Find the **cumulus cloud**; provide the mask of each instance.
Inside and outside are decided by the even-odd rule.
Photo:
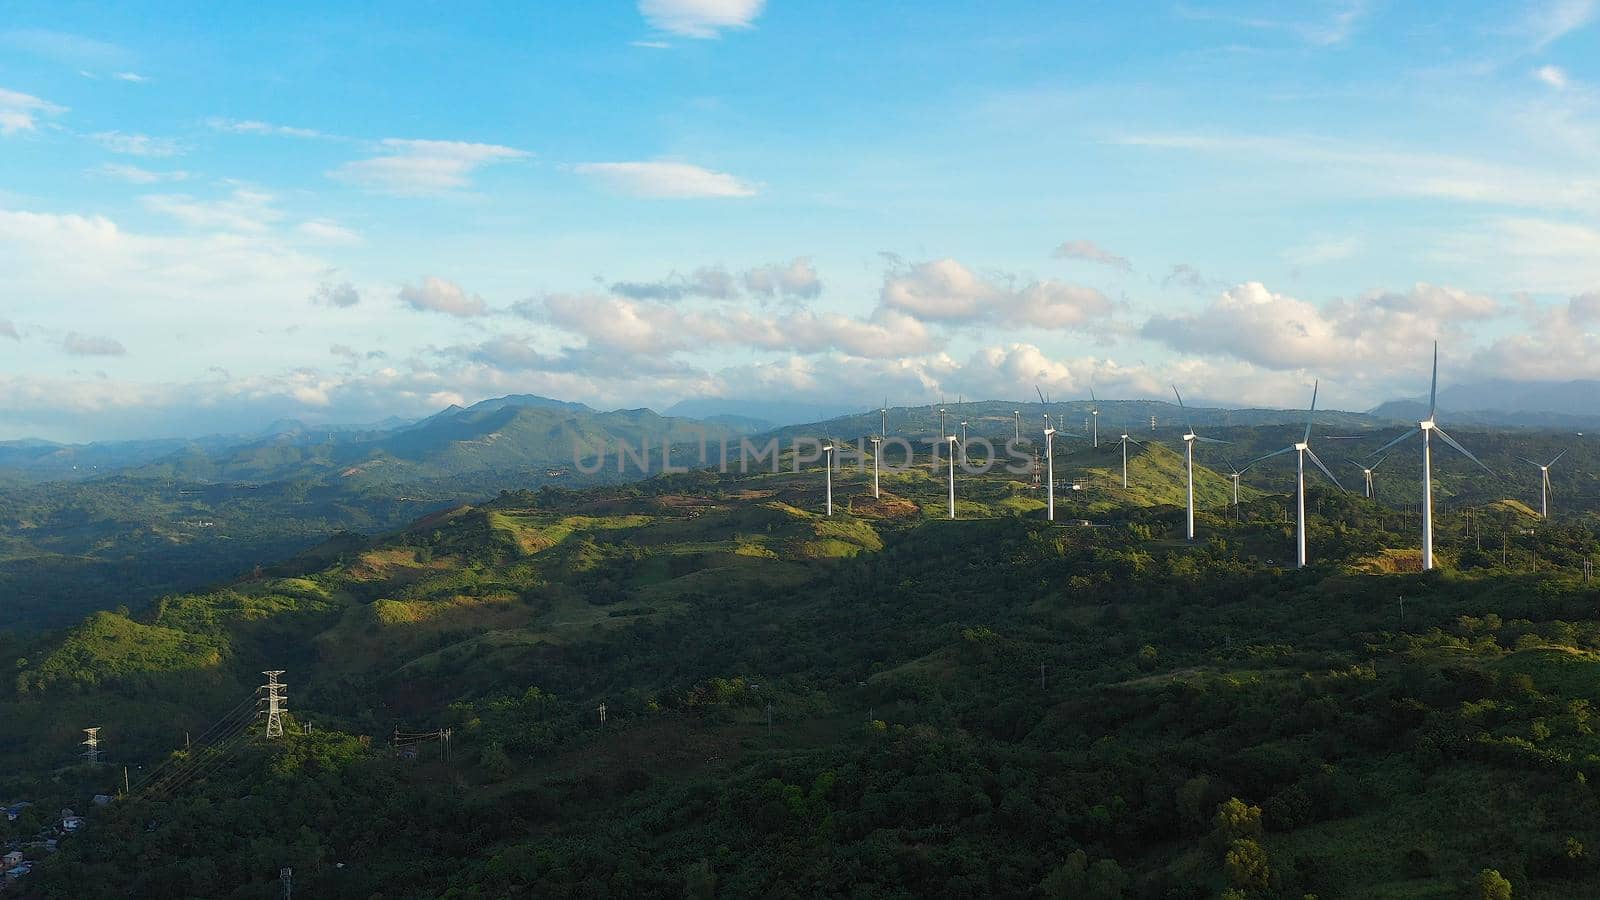
[[[381,142],[382,154],[372,158],[347,163],[328,173],[333,178],[368,189],[405,196],[416,196],[446,193],[468,187],[472,174],[484,166],[526,158],[529,153],[514,148],[490,144],[429,140],[387,139]]]
[[[786,265],[772,264],[752,268],[744,273],[743,280],[746,290],[759,297],[770,298],[776,296],[786,299],[813,299],[821,295],[822,283],[809,258],[799,256]]]
[[[1335,373],[1410,358],[1440,335],[1460,335],[1464,323],[1494,317],[1502,311],[1493,298],[1448,287],[1420,284],[1405,293],[1377,292],[1321,305],[1273,292],[1258,282],[1248,282],[1225,291],[1199,312],[1185,315],[1151,317],[1142,328],[1143,335],[1181,351],[1208,356],[1227,356],[1276,370],[1321,369]]]
[[[469,294],[458,285],[448,280],[428,275],[418,286],[407,285],[401,288],[398,294],[399,301],[416,310],[437,312],[460,318],[471,318],[485,315],[488,307],[482,297],[475,294]]]
[[[543,316],[553,324],[580,335],[593,344],[634,353],[664,355],[712,345],[814,353],[835,349],[859,356],[882,357],[927,351],[938,343],[921,321],[900,311],[879,308],[869,320],[805,310],[774,316],[742,308],[692,309],[623,297],[559,294],[543,298]]]
[[[182,152],[182,146],[175,140],[134,133],[125,133],[118,131],[107,131],[91,134],[91,138],[109,151],[120,154],[160,158],[175,156]]]
[[[81,356],[121,356],[126,354],[126,350],[120,342],[112,338],[82,334],[74,331],[68,333],[62,341],[62,349],[69,354]]]
[[[750,28],[763,9],[766,0],[639,0],[638,10],[654,28],[686,37],[704,39],[719,37],[723,30]]]
[[[337,308],[348,308],[357,305],[360,301],[360,294],[354,285],[348,281],[342,282],[324,282],[320,284],[311,299],[312,304]]]
[[[882,305],[926,320],[959,323],[990,321],[1055,329],[1080,327],[1111,314],[1114,305],[1098,291],[1052,279],[1029,284],[1020,289],[995,283],[978,275],[953,259],[944,259],[895,268],[886,274],[880,297]]]
[[[1125,272],[1132,272],[1131,262],[1126,258],[1109,252],[1092,241],[1079,239],[1067,241],[1058,246],[1052,254],[1055,258],[1080,260],[1107,266]]]
[[[756,186],[733,175],[686,163],[659,161],[639,162],[601,162],[576,164],[572,170],[583,176],[595,178],[617,192],[637,197],[673,199],[700,198],[740,198],[756,196]]]

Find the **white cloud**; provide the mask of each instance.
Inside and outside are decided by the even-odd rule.
[[[925,320],[961,323],[989,321],[1054,329],[1081,327],[1114,311],[1111,302],[1096,290],[1051,279],[1029,284],[1020,289],[999,285],[981,277],[953,259],[941,259],[887,272],[880,295],[882,304]]]
[[[529,153],[511,147],[489,144],[428,140],[386,139],[380,143],[386,152],[378,157],[346,163],[328,174],[333,178],[369,189],[406,196],[442,194],[468,187],[472,174],[484,166],[526,158]]]
[[[148,81],[148,77],[132,72],[116,72],[112,77],[118,80],[134,83],[142,83]]]
[[[1573,296],[1570,300],[1568,315],[1574,321],[1586,324],[1600,323],[1600,291],[1592,291]]]
[[[14,323],[8,319],[0,318],[0,337],[6,337],[15,340],[21,340],[20,334]]]
[[[651,162],[625,162],[581,163],[572,168],[578,174],[597,178],[616,191],[634,196],[650,198],[738,198],[756,196],[756,186],[728,173],[718,172],[685,163],[655,161]]]
[[[640,12],[652,26],[660,30],[687,37],[704,39],[719,37],[723,30],[749,28],[762,11],[766,0],[639,0],[638,7]]]
[[[69,354],[83,356],[121,356],[126,354],[126,350],[121,343],[113,338],[80,334],[76,332],[69,332],[62,341],[62,349]]]
[[[1433,255],[1439,261],[1462,267],[1481,267],[1483,279],[1495,279],[1501,289],[1550,293],[1573,293],[1585,291],[1600,283],[1600,230],[1585,224],[1521,216],[1508,216],[1489,219],[1443,237]]]
[[[171,157],[182,152],[182,146],[174,140],[133,133],[125,133],[118,131],[108,131],[92,134],[90,137],[106,149],[118,154],[152,157]]]
[[[398,294],[400,301],[418,311],[433,311],[460,318],[471,318],[485,315],[488,307],[481,296],[467,293],[456,283],[434,276],[428,276],[417,286],[406,285],[401,288]]]
[[[1452,288],[1419,284],[1406,293],[1372,292],[1348,301],[1336,301],[1321,305],[1271,291],[1259,282],[1249,282],[1225,291],[1197,314],[1151,317],[1141,330],[1145,337],[1161,341],[1179,351],[1212,357],[1232,357],[1251,364],[1277,370],[1319,370],[1348,374],[1414,357],[1419,348],[1442,336],[1461,337],[1465,323],[1491,318],[1502,312],[1494,299]]]
[[[238,232],[261,232],[269,228],[271,224],[282,218],[282,212],[273,207],[273,195],[247,188],[237,188],[226,199],[204,202],[186,194],[166,195],[148,195],[142,198],[143,205],[153,212],[170,216],[191,227]]]
[[[207,119],[207,125],[214,130],[236,134],[270,135],[305,138],[323,137],[321,132],[314,129],[278,125],[254,120],[236,120],[217,117]]]
[[[1569,78],[1564,69],[1554,65],[1544,65],[1534,71],[1534,77],[1545,84],[1557,90],[1565,90],[1569,84]]]
[[[1125,272],[1132,272],[1132,265],[1127,258],[1113,254],[1091,241],[1079,239],[1064,242],[1055,249],[1052,254],[1055,258],[1083,260],[1107,266]]]
[[[184,171],[154,171],[131,165],[108,163],[89,171],[104,177],[116,179],[132,184],[152,184],[167,181],[181,181],[189,178],[189,173]]]
[[[814,299],[821,294],[822,282],[810,259],[799,256],[786,265],[772,264],[756,267],[746,271],[743,277],[745,288],[752,294],[762,297],[780,296],[787,299]]]
[[[318,243],[329,245],[355,245],[363,242],[361,235],[353,230],[326,219],[313,219],[300,224],[296,229],[299,234]]]
[[[1531,40],[1533,51],[1540,51],[1569,34],[1588,26],[1600,11],[1600,4],[1593,0],[1544,0],[1531,7],[1518,29]]]
[[[702,297],[714,299],[729,299],[737,294],[737,286],[734,277],[722,266],[701,266],[686,276],[675,273],[660,281],[640,282],[620,281],[609,286],[612,292],[629,298],[645,300],[677,300],[687,297]]]
[[[348,281],[338,283],[326,282],[320,284],[310,300],[315,305],[339,308],[348,308],[357,305],[360,301],[360,294],[354,285]]]
[[[22,131],[35,131],[39,116],[57,115],[66,112],[66,108],[27,94],[0,88],[0,136],[9,136]]]

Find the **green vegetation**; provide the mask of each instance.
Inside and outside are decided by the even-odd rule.
[[[1063,453],[1057,471],[1087,488],[1058,494],[1059,518],[1100,527],[1043,523],[1032,477],[997,474],[961,480],[961,521],[946,522],[942,474],[923,468],[885,477],[883,498],[870,497],[870,475],[838,474],[835,517],[822,517],[822,473],[671,475],[626,485],[504,492],[488,502],[447,507],[381,538],[349,534],[200,593],[173,592],[142,612],[101,612],[62,634],[0,641],[9,676],[0,690],[0,792],[57,809],[115,789],[121,769],[72,765],[81,725],[97,724],[112,762],[129,764],[135,794],[91,815],[89,827],[28,878],[39,897],[81,897],[84,883],[132,897],[277,897],[279,866],[294,866],[296,889],[312,896],[405,897],[537,896],[1031,896],[1105,898],[1560,898],[1600,895],[1600,874],[1586,849],[1599,840],[1600,587],[1579,574],[1600,541],[1587,515],[1538,524],[1512,504],[1440,510],[1438,572],[1415,573],[1412,515],[1312,483],[1311,570],[1286,569],[1293,539],[1282,496],[1245,490],[1241,507],[1202,457],[1200,542],[1182,541],[1181,456],[1156,446],[1131,457],[1135,486],[1121,491],[1119,447]],[[183,744],[250,696],[266,668],[288,670],[291,718],[284,739],[243,738],[221,759]],[[149,790],[143,776],[164,761],[199,773],[173,791]],[[394,734],[451,733],[400,757]]]

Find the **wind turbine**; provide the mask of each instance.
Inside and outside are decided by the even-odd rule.
[[[1364,495],[1366,499],[1373,499],[1375,496],[1375,479],[1374,474],[1379,465],[1387,459],[1387,455],[1369,466],[1364,465],[1360,462],[1352,461],[1352,463],[1362,470],[1365,482]]]
[[[1230,466],[1231,470],[1229,476],[1232,483],[1232,505],[1237,508],[1240,501],[1240,480],[1242,476],[1253,464],[1251,463],[1242,468],[1239,468]]]
[[[1014,422],[1014,443],[1020,443],[1020,410],[1013,410]]]
[[[1422,528],[1423,570],[1434,569],[1433,550],[1433,514],[1431,458],[1431,437],[1435,433],[1446,443],[1470,459],[1490,475],[1496,475],[1484,463],[1437,426],[1436,414],[1438,346],[1435,341],[1428,417],[1417,426],[1370,455],[1379,455],[1417,434],[1422,434],[1423,478]]]
[[[1098,449],[1098,417],[1100,413],[1098,407],[1098,403],[1092,384],[1090,389],[1092,404],[1090,411],[1092,419],[1093,429],[1092,433],[1093,437],[1093,447]]]
[[[1541,519],[1548,519],[1548,497],[1551,490],[1551,484],[1548,470],[1568,451],[1563,450],[1547,464],[1540,464],[1534,461],[1519,456],[1518,459],[1536,467],[1540,469],[1541,475]]]
[[[1304,435],[1301,441],[1253,460],[1250,465],[1274,457],[1292,452],[1297,453],[1297,568],[1304,568],[1308,562],[1305,473],[1305,460],[1308,455],[1313,463],[1343,491],[1344,487],[1315,454],[1309,444],[1316,406],[1319,383],[1314,383],[1313,396]]]
[[[1053,466],[1053,438],[1056,430],[1051,427],[1047,401],[1037,385],[1036,390],[1039,394],[1042,406],[1046,409],[1044,434],[1046,445],[1045,449],[1047,496],[1047,522],[1054,522],[1054,489]]]
[[[837,447],[831,440],[823,448],[826,476],[826,515],[831,517],[833,510],[832,485],[833,457]]]
[[[884,405],[879,409],[881,418],[880,429],[880,436],[886,436],[887,430],[887,398],[885,398]]]
[[[955,458],[957,438],[954,434],[946,436],[949,446],[949,473],[948,477],[949,495],[949,518],[953,520],[956,518]]]
[[[1184,436],[1187,479],[1187,495],[1186,540],[1193,541],[1195,537],[1195,514],[1193,458],[1195,442],[1227,444],[1231,442],[1218,439],[1203,437],[1196,434],[1188,415],[1187,408],[1176,385],[1172,385],[1180,406],[1184,414],[1187,430]]]
[[[1122,486],[1125,490],[1129,486],[1128,469],[1128,443],[1141,444],[1127,433],[1121,433],[1119,441],[1121,446],[1122,462]]]
[[[873,437],[869,439],[873,448],[873,464],[874,468],[873,479],[873,495],[875,499],[880,499],[879,477],[880,459],[880,447],[881,437]]]

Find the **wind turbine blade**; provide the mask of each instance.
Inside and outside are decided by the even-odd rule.
[[[1563,449],[1549,464],[1547,464],[1546,468],[1553,466],[1557,462],[1566,454],[1567,450]]]
[[[1247,467],[1271,458],[1294,452],[1295,447],[1291,446],[1254,458],[1248,463]]]
[[[1348,492],[1334,474],[1323,463],[1309,447],[1307,447],[1306,453],[1319,469],[1343,492]]]
[[[1497,474],[1473,454],[1442,430],[1435,426],[1433,430],[1449,445],[1469,458],[1487,473],[1497,478],[1499,477]]]
[[[1381,454],[1406,440],[1420,432],[1420,428],[1413,428],[1368,456],[1375,456]]]
[[[1540,464],[1533,460],[1518,455],[1515,458],[1528,464],[1537,467],[1542,467]]]
[[[1197,435],[1194,435],[1194,439],[1199,442],[1226,445],[1230,445],[1235,443],[1231,441],[1206,437]],[[1193,433],[1191,427],[1191,434]]]
[[[1092,383],[1090,387],[1091,399],[1092,403],[1097,405],[1098,402],[1094,390]]]
[[[1438,344],[1435,340],[1434,345],[1432,375],[1432,379],[1430,388],[1429,411],[1428,417],[1431,422],[1436,416],[1436,407],[1438,359]]]
[[[1378,460],[1378,462],[1374,463],[1370,466],[1370,470],[1374,471],[1387,459],[1387,455]]]
[[[1042,405],[1046,403],[1044,396],[1038,384],[1036,384],[1036,392],[1038,395]]]
[[[1173,389],[1181,409],[1183,411],[1185,423],[1189,433],[1194,435],[1194,429],[1186,406],[1176,385],[1174,383]]]
[[[1302,442],[1309,442],[1311,434],[1319,388],[1319,381],[1314,381],[1314,390],[1304,435]]]

